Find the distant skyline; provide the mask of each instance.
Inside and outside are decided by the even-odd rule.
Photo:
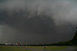
[[[71,40],[75,34],[77,23],[77,3],[76,5],[77,1],[75,0],[5,0],[7,1],[3,0],[0,0],[0,43],[16,43],[20,42],[26,44],[32,44],[30,43],[35,44],[35,43],[37,44],[41,43],[41,44],[45,43],[43,44],[48,43],[53,43],[58,42]]]

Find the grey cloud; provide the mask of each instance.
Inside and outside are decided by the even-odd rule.
[[[30,43],[51,43],[55,42],[64,41],[72,39],[72,38],[74,35],[75,29],[76,24],[77,26],[76,19],[77,19],[76,15],[77,11],[76,13],[77,10],[75,9],[77,9],[75,5],[71,1],[61,0],[51,0],[53,1],[47,0],[38,0],[40,1],[36,0],[28,0],[30,1],[26,0],[27,1],[21,0],[7,0],[7,1],[0,4],[0,21],[2,24],[1,23],[2,28],[1,26],[1,31],[0,35],[1,33],[0,42],[6,43],[5,42],[17,43],[15,42]]]

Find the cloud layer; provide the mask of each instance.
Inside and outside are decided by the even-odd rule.
[[[9,42],[14,43],[18,42],[27,43],[50,43],[62,41],[68,40],[72,39],[72,37],[74,36],[75,28],[76,24],[77,26],[76,20],[77,22],[77,8],[75,3],[71,1],[61,0],[38,0],[40,1],[36,0],[6,0],[8,1],[1,2],[0,5],[0,16],[1,32],[0,30],[1,37],[0,42],[4,42],[2,43]]]

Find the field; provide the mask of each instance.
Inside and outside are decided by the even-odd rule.
[[[43,51],[44,50],[44,46],[0,46],[0,51]],[[61,50],[70,51],[70,50],[73,51],[77,51],[77,46],[72,47],[74,46],[46,46],[45,50],[48,51],[52,51],[56,50],[57,51]],[[74,48],[75,48],[75,49],[74,50]]]
[[[0,46],[0,51],[28,51],[30,50],[23,49],[19,46]]]
[[[68,48],[67,46],[46,46],[46,48],[44,49],[49,50],[62,50]],[[29,46],[26,48],[38,49],[39,49],[43,50],[44,48],[44,46]]]

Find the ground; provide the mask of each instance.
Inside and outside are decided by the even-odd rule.
[[[67,48],[67,46],[46,46],[46,48],[44,49],[49,50],[61,50]],[[28,48],[39,49],[43,50],[44,48],[44,46],[28,46]],[[26,48],[27,48],[27,47],[26,46]]]
[[[28,51],[30,50],[23,49],[19,46],[0,46],[0,51]]]
[[[45,50],[43,46],[0,46],[0,51],[77,51],[77,46],[46,46],[46,48]]]

